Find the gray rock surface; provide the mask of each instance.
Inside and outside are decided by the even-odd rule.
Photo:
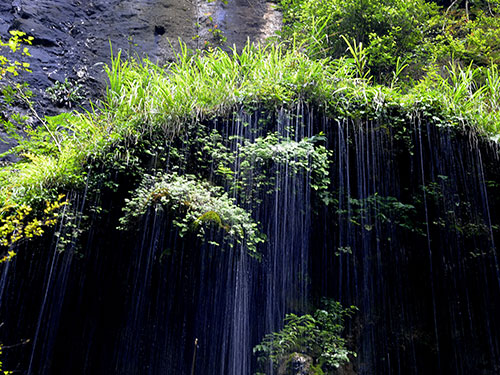
[[[63,82],[66,78],[83,85],[87,99],[96,99],[103,93],[106,79],[103,66],[110,61],[110,41],[115,52],[121,49],[124,56],[143,57],[147,56],[155,62],[164,63],[172,59],[174,55],[172,47],[177,47],[179,37],[191,48],[201,48],[207,45],[215,45],[218,41],[213,31],[216,24],[224,37],[226,49],[234,44],[240,49],[248,38],[255,42],[272,34],[280,25],[279,13],[273,9],[273,4],[263,0],[229,0],[226,5],[219,0],[210,3],[205,0],[3,0],[0,4],[0,35],[6,39],[9,30],[21,30],[35,38],[30,49],[31,57],[26,60],[31,64],[32,73],[23,73],[20,79],[28,82],[35,94],[36,108],[43,114],[51,115],[69,108],[57,108],[44,91],[56,82]]]
[[[193,17],[195,10],[193,4],[186,0],[15,0],[0,7],[0,32],[4,35],[11,30],[21,30],[35,38],[30,49],[31,56],[28,60],[34,73],[22,75],[32,88],[41,93],[55,82],[70,78],[84,83],[92,97],[97,96],[104,83],[103,64],[110,62],[110,41],[115,51],[121,49],[127,54],[143,57],[147,55],[155,61],[166,60],[172,55],[167,39],[175,40],[179,37],[188,42],[195,31]]]

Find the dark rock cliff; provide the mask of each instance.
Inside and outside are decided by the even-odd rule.
[[[273,33],[280,24],[280,16],[271,3],[261,0],[235,0],[226,4],[201,0],[41,0],[34,1],[20,0],[8,0],[0,3],[0,35],[5,38],[10,30],[21,30],[35,38],[30,50],[32,57],[27,60],[31,65],[32,73],[23,75],[21,79],[27,81],[36,94],[37,107],[42,113],[53,114],[59,111],[45,94],[45,90],[56,82],[62,82],[67,78],[82,85],[87,100],[77,104],[83,105],[100,96],[105,85],[104,65],[110,61],[110,42],[114,51],[122,50],[124,56],[147,57],[156,62],[163,63],[172,59],[180,37],[190,48],[203,48],[209,45],[222,45],[228,48],[234,44],[239,48],[249,39],[255,41],[261,40]],[[214,33],[213,30],[220,30],[220,34]]]

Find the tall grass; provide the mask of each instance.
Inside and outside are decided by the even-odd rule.
[[[478,131],[497,141],[500,135],[500,76],[497,65],[492,65],[487,68],[474,68],[470,66],[466,68],[462,68],[452,65],[445,68],[444,72],[440,74],[435,70],[430,72],[421,82],[411,89],[408,96],[413,102],[434,103],[438,105],[442,117],[451,123],[466,124],[472,126]]]
[[[161,68],[146,60],[140,61],[129,61],[120,65],[113,64],[108,70],[111,82],[108,92],[107,107],[113,111],[114,116],[134,126],[140,123],[143,131],[158,127],[170,134],[177,134],[187,122],[213,116],[219,116],[229,113],[237,106],[258,102],[266,103],[270,106],[291,104],[299,100],[327,100],[333,76],[332,66],[321,61],[311,60],[301,53],[290,51],[283,51],[281,47],[272,45],[255,47],[249,45],[239,54],[214,50],[206,54],[192,53],[184,49],[177,55],[177,61],[166,67]]]

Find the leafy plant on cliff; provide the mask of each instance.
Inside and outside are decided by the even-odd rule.
[[[85,97],[83,91],[83,87],[80,83],[71,81],[66,78],[63,83],[58,81],[54,83],[54,85],[46,89],[46,93],[51,101],[55,104],[59,106],[66,106],[70,108],[74,105],[82,101]]]
[[[0,37],[0,126],[2,130],[12,138],[18,140],[22,137],[18,133],[19,129],[17,127],[21,125],[26,120],[26,116],[21,115],[16,111],[12,111],[11,107],[20,100],[27,99],[32,95],[31,91],[27,89],[27,84],[15,82],[11,78],[18,76],[20,72],[25,71],[30,72],[30,64],[24,61],[24,58],[30,55],[28,48],[22,45],[30,45],[34,37],[27,37],[25,33],[20,31],[10,30],[11,37],[7,41],[3,41]]]
[[[497,35],[500,29],[500,2],[496,1],[488,1],[487,4],[480,2],[472,2],[472,8],[459,8],[455,6],[446,9],[443,15],[439,20],[440,31],[433,40],[426,44],[426,48],[437,62],[449,61],[453,61],[461,65],[487,66],[491,64],[500,64],[500,40]]]
[[[498,34],[500,27],[500,5],[499,1],[477,2],[467,2],[465,7],[459,8],[460,2],[454,2],[446,9],[438,7],[435,2],[423,0],[413,1],[395,0],[327,0],[323,1],[305,0],[280,0],[280,6],[283,10],[285,25],[281,36],[284,41],[293,40],[292,48],[296,48],[297,43],[308,51],[309,56],[338,58],[344,56],[349,57],[348,46],[344,43],[343,38],[355,45],[363,45],[366,51],[368,67],[377,79],[382,82],[390,82],[393,73],[398,72],[398,67],[404,66],[405,85],[412,86],[412,81],[426,75],[426,70],[434,66],[459,65],[487,66],[500,63],[500,41]]]
[[[275,133],[271,133],[263,137],[258,137],[252,142],[246,139],[236,145],[236,151],[232,153],[219,147],[206,146],[217,169],[216,173],[224,178],[230,187],[230,191],[237,194],[243,201],[253,204],[259,204],[259,192],[273,193],[278,187],[276,183],[289,177],[298,178],[303,178],[310,187],[321,194],[326,192],[330,183],[329,174],[329,166],[332,153],[319,143],[326,140],[323,133],[312,137],[306,137],[298,141],[286,138]]]
[[[417,221],[417,211],[415,206],[411,204],[401,202],[394,197],[388,196],[381,196],[376,193],[365,198],[358,199],[351,197],[347,197],[347,209],[338,209],[336,213],[343,216],[353,224],[359,226],[364,225],[364,229],[369,231],[373,229],[376,223],[383,223],[395,226],[422,235],[424,234],[424,228],[423,224]]]
[[[398,0],[394,1],[382,0],[327,0],[323,1],[307,0],[281,0],[280,5],[284,12],[285,29],[282,36],[288,39],[292,37],[305,42],[306,48],[316,56],[337,58],[345,55],[347,47],[342,36],[356,44],[362,43],[367,49],[371,71],[378,73],[386,72],[394,67],[398,58],[405,60],[414,59],[417,52],[417,48],[423,41],[426,35],[433,30],[430,20],[438,14],[436,6],[423,0],[411,1]]]
[[[173,173],[156,176],[147,176],[139,188],[133,193],[133,197],[128,200],[124,209],[125,215],[121,220],[122,228],[126,228],[144,215],[150,207],[157,209],[161,207],[167,208],[176,214],[173,224],[179,229],[181,236],[190,231],[197,231],[203,239],[207,224],[213,224],[219,229],[223,231],[230,244],[234,242],[245,246],[251,255],[258,257],[257,245],[264,241],[265,237],[259,232],[257,223],[255,223],[248,212],[234,204],[233,200],[219,187],[200,181],[193,176],[183,176]]]
[[[9,248],[7,254],[0,258],[0,263],[11,260],[16,255],[15,251],[10,250],[14,244],[22,240],[28,240],[34,237],[38,237],[43,235],[46,228],[54,226],[58,219],[59,214],[58,212],[67,202],[63,201],[64,195],[60,195],[57,200],[51,202],[47,201],[41,217],[37,217],[33,212],[33,208],[25,204],[18,206],[14,205],[10,206],[4,206],[0,211],[0,247],[5,247]]]
[[[346,348],[346,342],[342,335],[346,319],[351,318],[357,309],[354,305],[346,309],[338,302],[328,299],[323,299],[321,308],[316,310],[312,315],[308,314],[300,316],[293,314],[287,314],[283,329],[266,335],[260,344],[254,347],[254,351],[262,368],[265,369],[269,360],[276,369],[290,355],[294,353],[300,353],[311,357],[316,365],[327,372],[337,368],[349,361],[349,356],[355,356],[355,353]]]
[[[2,41],[0,37],[0,51],[2,51],[0,55],[0,79],[4,78],[7,74],[11,74],[15,76],[19,75],[19,71],[29,71],[30,64],[26,62],[20,61],[16,58],[20,51],[21,57],[30,55],[27,47],[22,47],[23,43],[30,45],[34,38],[30,36],[26,36],[26,33],[15,30],[10,31],[11,37],[7,41]],[[4,48],[8,53],[3,52]]]
[[[25,199],[27,194],[25,187],[16,184],[6,187],[3,183],[11,176],[18,176],[22,173],[20,169],[21,162],[3,168],[0,172],[0,199],[2,204],[0,208],[0,246],[7,249],[6,253],[0,256],[0,264],[10,260],[17,254],[13,249],[13,245],[21,241],[41,236],[47,228],[55,225],[58,217],[58,212],[67,202],[63,200],[64,195],[54,196],[43,198],[42,194],[33,199]],[[1,92],[1,98],[4,106],[10,106],[19,98],[31,106],[29,99],[30,91],[26,89],[26,85],[11,81],[10,76],[15,77],[22,71],[30,72],[29,63],[22,61],[24,57],[30,56],[28,48],[22,46],[31,44],[33,38],[22,31],[10,31],[11,36],[9,40],[4,42],[0,38],[0,51],[7,50],[7,54],[0,55],[0,80],[7,81]],[[18,134],[19,130],[15,124],[24,124],[25,117],[15,112],[8,115],[4,114],[0,119],[0,124],[7,135],[16,140],[18,144],[11,152],[16,152],[25,160],[29,160],[30,164],[40,159],[41,155],[35,155],[29,151],[34,148],[34,142],[32,143],[22,136]],[[24,199],[18,200],[13,197],[15,193],[12,187],[20,188]],[[35,131],[30,126],[25,124],[27,135]],[[44,140],[43,145],[48,145],[51,143]],[[8,183],[13,183],[12,178]],[[48,130],[42,127],[44,131]],[[19,151],[24,148],[23,152]]]

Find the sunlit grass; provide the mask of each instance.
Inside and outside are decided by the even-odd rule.
[[[500,133],[500,76],[497,65],[493,65],[488,68],[475,68],[469,67],[462,69],[454,66],[446,67],[445,74],[437,74],[436,70],[430,73],[417,85],[410,91],[409,98],[414,102],[425,102],[438,104],[443,118],[450,118],[457,123],[473,126],[476,130],[485,134],[497,141]]]

